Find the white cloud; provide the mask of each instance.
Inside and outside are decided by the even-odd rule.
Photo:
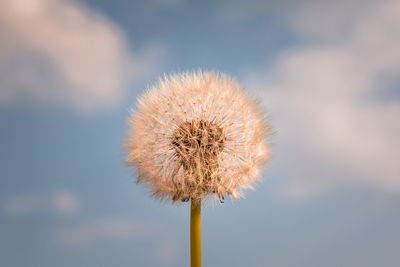
[[[40,212],[48,212],[46,211],[54,212],[60,215],[66,216],[74,214],[80,209],[80,202],[77,196],[71,192],[67,190],[57,190],[49,194],[23,194],[10,196],[5,199],[3,208],[8,215],[17,216],[33,214]]]
[[[31,99],[49,104],[64,105],[71,105],[80,110],[88,112],[102,108],[111,107],[119,102],[128,83],[144,77],[157,68],[162,50],[160,46],[151,46],[137,53],[131,53],[128,49],[125,37],[118,27],[102,15],[77,1],[57,0],[0,0],[0,105],[10,105],[21,99]]]
[[[25,195],[13,196],[6,199],[4,203],[4,207],[3,207],[6,213],[10,215],[19,215],[33,213],[37,212],[42,210],[43,206],[43,199],[37,195]]]
[[[56,211],[60,214],[64,215],[68,215],[73,214],[79,209],[80,204],[76,196],[70,192],[65,190],[61,190],[63,191],[58,191],[53,193],[51,198],[51,202],[54,209]]]
[[[158,228],[155,224],[144,223],[131,218],[117,217],[110,217],[96,220],[59,229],[55,234],[55,239],[58,244],[64,246],[82,248],[89,247],[101,241],[117,241],[141,239],[154,235],[158,232]]]
[[[281,54],[276,61],[265,70],[248,75],[249,87],[263,90],[263,96],[272,118],[272,122],[277,134],[274,140],[276,149],[274,163],[285,185],[283,190],[286,196],[294,198],[306,198],[324,192],[323,190],[339,184],[359,184],[377,186],[395,192],[400,192],[400,98],[398,94],[388,99],[383,96],[393,93],[389,90],[398,85],[400,72],[400,3],[395,1],[382,1],[363,9],[363,12],[348,14],[349,19],[328,15],[321,24],[315,19],[310,29],[310,14],[329,14],[330,10],[322,3],[297,17],[299,21],[293,21],[293,26],[304,39],[305,43]],[[342,3],[335,12],[343,11],[346,15],[346,4]],[[345,32],[341,23],[338,19],[348,21]]]

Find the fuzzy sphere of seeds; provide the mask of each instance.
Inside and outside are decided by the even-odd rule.
[[[222,203],[226,194],[238,199],[243,194],[243,189],[252,188],[253,184],[259,180],[261,168],[269,158],[269,148],[267,141],[270,131],[263,112],[259,109],[259,104],[248,96],[245,90],[234,80],[226,75],[218,73],[197,71],[198,72],[187,72],[164,77],[138,100],[138,106],[136,111],[132,111],[128,120],[129,130],[124,146],[127,151],[126,163],[131,166],[135,166],[137,171],[137,182],[145,184],[155,198],[169,199],[175,202],[179,201],[198,200],[212,195]]]

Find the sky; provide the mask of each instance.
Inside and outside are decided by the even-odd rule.
[[[100,0],[0,0],[0,265],[5,267],[90,266],[189,266],[189,207],[186,203],[178,207],[152,199],[144,188],[135,184],[130,170],[123,165],[124,152],[121,146],[127,128],[126,119],[137,98],[162,74],[197,69],[217,70],[232,75],[260,101],[267,114],[275,134],[271,139],[273,156],[263,174],[263,181],[243,199],[205,207],[202,214],[203,266],[328,266],[354,267],[399,266],[400,229],[400,50],[400,2],[387,0],[285,1],[221,1],[156,0],[152,1]]]

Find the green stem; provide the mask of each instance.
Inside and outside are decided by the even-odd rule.
[[[197,200],[195,201],[191,200],[191,208],[190,231],[190,245],[191,263],[191,267],[201,267],[201,200]]]

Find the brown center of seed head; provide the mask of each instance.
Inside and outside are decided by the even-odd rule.
[[[174,132],[172,136],[171,144],[174,148],[175,154],[180,160],[180,165],[183,169],[185,177],[185,185],[189,192],[181,192],[178,190],[177,194],[174,198],[186,201],[195,194],[199,194],[199,187],[203,193],[218,193],[214,186],[216,181],[220,179],[217,173],[218,167],[218,154],[223,150],[226,140],[223,129],[215,123],[202,120],[183,122]],[[175,185],[177,184],[173,181]]]

